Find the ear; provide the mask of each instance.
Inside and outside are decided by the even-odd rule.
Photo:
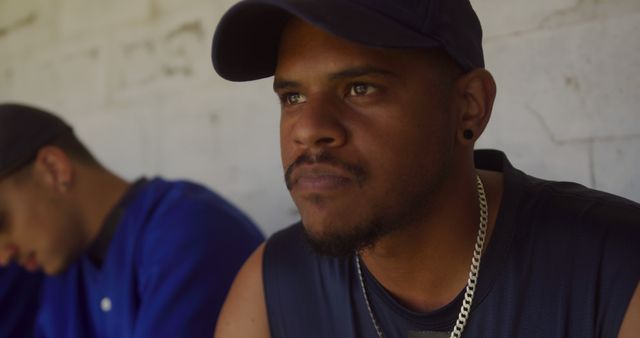
[[[47,186],[61,193],[66,193],[71,188],[74,178],[74,169],[73,164],[69,156],[61,149],[55,146],[44,146],[37,153],[34,163],[34,168],[35,172],[43,183]]]
[[[459,144],[467,146],[472,146],[484,130],[490,118],[496,93],[496,84],[491,74],[486,69],[476,69],[466,74],[456,81],[456,86],[461,102],[459,106],[459,119],[457,129],[457,139]]]

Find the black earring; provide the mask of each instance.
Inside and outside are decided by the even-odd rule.
[[[474,134],[472,130],[468,129],[463,131],[463,137],[468,140],[472,140],[474,136]]]

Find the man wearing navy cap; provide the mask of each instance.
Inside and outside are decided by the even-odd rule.
[[[0,104],[0,262],[7,263],[12,259],[31,271],[43,270],[49,276],[43,283],[41,303],[36,321],[35,337],[90,338],[211,337],[215,328],[211,318],[216,318],[232,280],[243,262],[262,240],[262,235],[247,217],[219,196],[199,185],[183,181],[171,182],[157,178],[129,183],[103,167],[77,138],[69,125],[55,115],[33,107],[15,104]]]
[[[281,102],[280,141],[285,181],[303,221],[273,235],[243,266],[222,309],[215,336],[221,338],[246,337],[354,337],[639,337],[640,319],[640,206],[628,200],[571,183],[553,182],[534,178],[514,168],[503,153],[494,150],[474,151],[474,145],[489,121],[496,90],[492,76],[484,69],[481,26],[468,0],[242,0],[222,17],[213,40],[213,65],[220,76],[236,82],[274,76],[273,87]]]

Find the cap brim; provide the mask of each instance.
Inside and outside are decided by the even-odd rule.
[[[435,39],[416,32],[402,23],[391,19],[372,10],[354,3],[337,0],[298,1],[294,0],[245,0],[233,6],[221,19],[214,35],[212,47],[212,59],[215,70],[223,78],[233,81],[248,81],[272,76],[275,70],[281,33],[290,18],[294,16],[344,39],[374,47],[405,48],[428,48],[441,46],[440,42]]]

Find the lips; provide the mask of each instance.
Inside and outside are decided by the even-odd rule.
[[[313,193],[326,192],[345,188],[353,184],[361,186],[365,178],[365,170],[359,165],[350,163],[342,160],[334,156],[326,151],[314,154],[304,153],[297,157],[285,170],[285,180],[287,188],[292,192],[303,190]]]
[[[311,192],[316,192],[336,190],[347,187],[355,181],[353,177],[347,172],[341,169],[331,165],[321,164],[308,164],[297,167],[292,173],[290,179],[290,190],[299,190]]]

